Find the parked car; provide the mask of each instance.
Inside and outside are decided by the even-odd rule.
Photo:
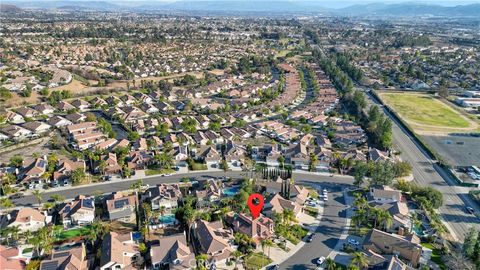
[[[24,196],[23,195],[22,193],[16,193],[11,195],[10,195],[9,199],[18,199]]]
[[[312,243],[315,234],[311,234],[311,236],[310,234],[306,240],[306,242],[310,243],[311,241]]]
[[[278,270],[279,269],[279,265],[273,265],[266,268],[268,270]]]
[[[319,257],[316,262],[318,266],[319,265],[320,265],[324,263],[325,259],[325,257],[321,256],[323,257]]]
[[[474,210],[472,207],[467,206],[466,209],[467,212],[471,214],[474,214],[475,211]]]
[[[357,241],[357,240],[352,238],[348,238],[348,243],[352,245],[356,245],[355,246],[359,245],[359,241]]]

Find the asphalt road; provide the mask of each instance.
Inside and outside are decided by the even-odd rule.
[[[325,203],[324,210],[320,223],[316,231],[312,242],[306,244],[298,251],[281,264],[279,266],[280,269],[294,270],[307,269],[315,269],[316,265],[316,260],[320,257],[327,257],[329,254],[335,247],[342,233],[343,228],[345,225],[346,208],[344,204],[343,194],[341,190],[343,190],[344,186],[338,185],[331,185],[327,188],[329,191],[329,200]],[[326,185],[322,185],[323,188]]]
[[[58,194],[63,196],[67,199],[72,199],[79,195],[91,195],[115,192],[116,191],[128,190],[133,182],[134,183],[139,179],[126,179],[125,180],[97,183],[74,187],[59,191],[46,191],[41,194],[45,202],[47,200],[54,194]],[[185,174],[177,174],[170,176],[156,176],[143,179],[143,183],[152,186],[163,183],[175,183],[180,182],[182,178],[186,177],[198,180],[211,178],[213,177],[220,178],[224,177],[225,173],[220,171],[214,172],[206,172],[193,172]],[[353,182],[352,178],[348,176],[332,176],[314,175],[306,173],[298,173],[294,172],[293,177],[297,183],[319,182],[332,183],[343,183],[348,184]],[[17,206],[29,206],[37,203],[36,199],[33,195],[29,195],[17,199],[13,199],[12,202]],[[228,171],[225,176],[232,178],[237,179],[247,178],[247,172],[239,171]]]
[[[382,106],[385,115],[389,116],[393,123],[393,140],[394,146],[400,150],[402,160],[407,161],[412,165],[413,171],[414,181],[423,186],[430,186],[438,190],[443,194],[444,200],[444,205],[438,210],[447,227],[451,232],[454,239],[463,243],[464,236],[471,227],[475,227],[480,231],[480,219],[474,215],[467,213],[465,209],[467,205],[475,208],[477,213],[480,213],[480,210],[476,204],[472,202],[468,196],[468,189],[454,186],[453,180],[440,168],[435,164],[423,150],[408,134]],[[375,102],[371,97],[369,102]]]

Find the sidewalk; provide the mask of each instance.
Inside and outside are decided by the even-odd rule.
[[[270,248],[270,258],[273,260],[271,264],[267,265],[264,269],[269,266],[280,264],[299,251],[306,243],[302,239],[296,246],[288,241],[286,243],[287,248],[288,252],[276,246]],[[315,218],[307,214],[302,212],[298,218],[298,222],[301,223],[309,224],[309,233],[315,232],[320,223],[323,213],[324,207],[323,209],[323,203],[317,206],[318,212],[319,210],[317,217]],[[265,248],[265,252],[268,256],[268,248],[269,247]],[[262,251],[260,246],[259,251]]]

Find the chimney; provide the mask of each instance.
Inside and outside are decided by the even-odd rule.
[[[403,227],[399,227],[398,232],[399,235],[404,236],[405,232],[405,231]]]

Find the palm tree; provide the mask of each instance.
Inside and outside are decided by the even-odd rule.
[[[360,269],[369,267],[368,266],[368,260],[366,256],[363,252],[354,252],[352,256],[351,264],[357,265],[356,266]]]
[[[309,171],[311,171],[311,172],[315,170],[317,162],[318,162],[318,157],[313,153],[311,153],[310,156]]]
[[[38,203],[39,206],[41,204],[43,200],[40,190],[37,190],[37,189],[33,191],[32,194],[36,199]]]
[[[162,207],[161,205],[159,209],[160,215],[162,218],[163,216],[166,212],[166,207],[162,205]]]
[[[162,169],[166,168],[169,169],[173,166],[174,162],[172,157],[166,153],[164,152],[160,152],[159,154],[154,156],[154,158],[157,163]]]
[[[238,250],[233,251],[231,254],[234,258],[235,262],[235,269],[238,269],[238,264],[239,258],[244,254]]]
[[[335,262],[332,258],[327,258],[325,262],[327,267],[327,270],[336,270],[337,268],[337,266]]]
[[[384,216],[383,223],[384,229],[385,231],[389,229],[393,226],[393,218],[391,214],[387,211],[385,211]]]
[[[15,206],[13,202],[10,199],[6,198],[1,198],[0,201],[0,206],[4,209],[13,208]]]
[[[103,175],[104,175],[106,167],[107,167],[106,161],[102,159],[99,162],[98,167],[100,171],[102,174]]]
[[[266,241],[265,239],[265,244],[267,248],[268,246],[268,257],[270,257],[270,254],[271,248],[274,244],[272,240],[271,239],[267,239]]]

